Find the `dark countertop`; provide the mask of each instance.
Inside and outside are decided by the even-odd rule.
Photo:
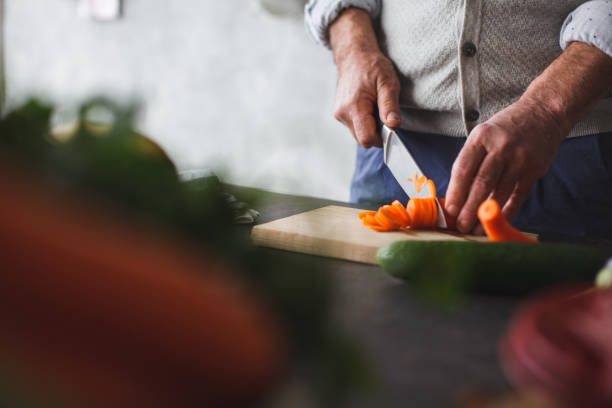
[[[507,391],[509,387],[501,371],[497,356],[498,341],[519,300],[514,298],[475,296],[453,313],[423,303],[408,285],[385,274],[380,267],[329,258],[325,262],[334,275],[338,289],[336,311],[341,321],[367,351],[381,380],[378,393],[355,400],[350,407],[441,407],[456,406],[457,394],[463,390],[475,388],[491,391]],[[320,199],[267,193],[257,206],[262,214],[259,224],[331,204],[349,205]]]

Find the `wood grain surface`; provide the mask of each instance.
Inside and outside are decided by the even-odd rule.
[[[405,240],[450,240],[487,242],[488,238],[434,230],[403,231],[389,232],[376,232],[363,225],[357,214],[363,210],[346,207],[331,205],[255,226],[252,231],[252,240],[256,245],[303,253],[336,258],[371,264],[376,264],[376,253],[379,248],[396,241]]]

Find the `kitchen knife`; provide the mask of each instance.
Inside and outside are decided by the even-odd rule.
[[[385,125],[382,125],[381,134],[383,145],[384,162],[407,195],[411,198],[429,197],[429,189],[416,190],[415,176],[419,178],[424,175],[408,149],[400,139],[396,132]],[[446,228],[447,226],[442,207],[437,198],[435,200],[438,210],[438,214],[436,226],[440,228]],[[407,181],[411,178],[413,181]]]

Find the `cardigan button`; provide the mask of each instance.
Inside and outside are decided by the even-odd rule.
[[[467,42],[463,44],[462,48],[462,52],[464,56],[468,57],[472,57],[476,54],[477,50],[475,45],[471,42]]]
[[[476,110],[471,109],[473,110],[469,110],[465,113],[465,117],[468,122],[473,122],[477,121],[480,115],[480,113]]]

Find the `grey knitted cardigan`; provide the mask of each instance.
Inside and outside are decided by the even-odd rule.
[[[571,24],[571,19],[567,17],[586,1],[574,0],[512,0],[496,1],[472,0],[382,0],[377,27],[381,47],[394,63],[400,76],[401,92],[402,127],[407,129],[453,136],[466,136],[470,130],[519,98],[528,86],[562,51],[559,36],[564,24]],[[612,97],[606,96],[571,130],[570,137],[612,131]]]

